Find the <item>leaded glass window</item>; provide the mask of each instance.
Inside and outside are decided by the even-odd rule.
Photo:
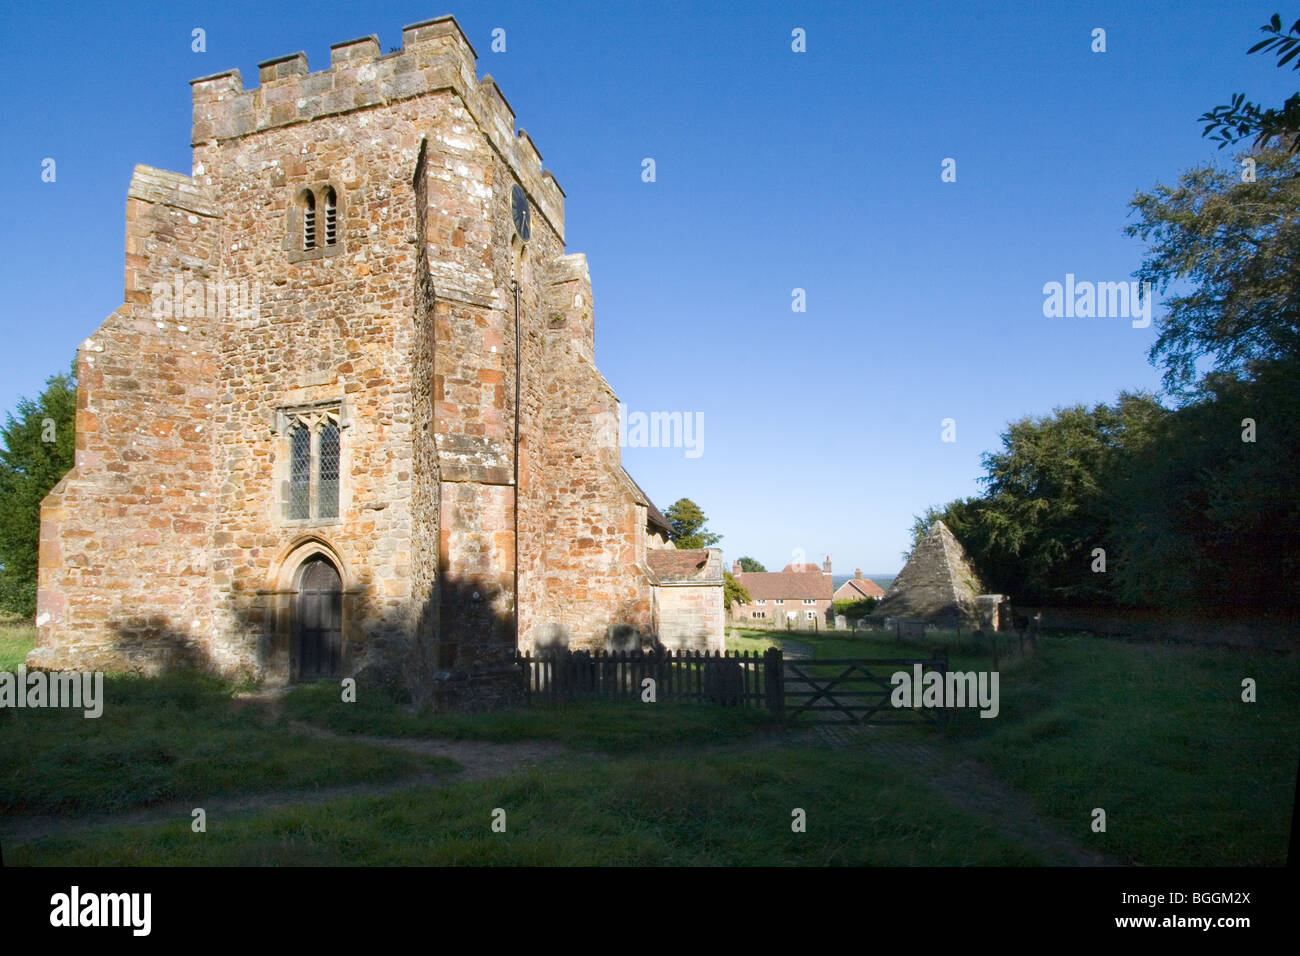
[[[289,517],[293,519],[307,519],[310,515],[311,433],[307,425],[299,421],[290,429]]]
[[[320,443],[318,461],[319,480],[317,494],[317,517],[337,517],[338,512],[339,466],[340,449],[339,444],[340,435],[338,425],[332,421],[325,421],[320,430]]]
[[[285,478],[284,515],[289,521],[338,519],[340,511],[340,480],[342,461],[340,408],[336,406],[314,406],[307,409],[281,412],[286,430],[280,433],[287,437],[287,461]]]

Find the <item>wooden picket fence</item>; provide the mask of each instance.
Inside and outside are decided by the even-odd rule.
[[[581,699],[644,701],[652,679],[654,700],[674,700],[766,709],[783,722],[799,719],[799,723],[887,723],[921,719],[943,726],[947,713],[891,707],[889,675],[898,670],[911,671],[914,664],[943,675],[948,668],[946,651],[939,650],[930,658],[812,660],[785,658],[781,650],[773,648],[760,655],[756,652],[636,651],[632,652],[564,651],[518,656],[529,704],[545,705]]]
[[[644,700],[647,679],[653,680],[654,700],[679,700],[737,706],[749,706],[780,710],[780,651],[770,649],[766,654],[681,651],[588,652],[584,651],[544,652],[534,655],[518,655],[515,660],[522,668],[528,702],[544,704],[580,699]]]

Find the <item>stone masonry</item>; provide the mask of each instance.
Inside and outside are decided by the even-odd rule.
[[[982,589],[977,576],[961,544],[942,520],[936,520],[917,544],[885,596],[873,610],[873,617],[918,619],[929,623],[978,627],[982,621],[977,599]]]
[[[310,74],[302,52],[260,64],[260,87],[245,90],[237,70],[193,80],[192,176],[137,166],[126,200],[125,301],[78,350],[77,459],[42,505],[37,644],[29,667],[159,671],[185,664],[276,681],[298,678],[306,641],[325,640],[333,619],[342,638],[337,674],[406,685],[417,698],[443,706],[489,706],[510,696],[513,652],[559,642],[574,648],[604,648],[612,632],[655,633],[658,581],[646,558],[665,532],[661,516],[620,466],[615,393],[595,367],[591,281],[584,256],[564,252],[564,194],[491,77],[476,78],[476,54],[452,17],[404,27],[401,48],[384,56],[374,36],[334,45],[329,69]],[[298,584],[307,563],[325,561],[339,583],[319,600],[334,612],[308,610]],[[708,616],[692,634],[722,625]],[[523,206],[528,236],[515,224]]]

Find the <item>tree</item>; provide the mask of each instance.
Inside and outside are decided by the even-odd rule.
[[[1185,172],[1176,188],[1157,184],[1151,193],[1138,193],[1129,205],[1140,217],[1124,231],[1151,244],[1136,277],[1163,293],[1172,283],[1190,282],[1190,288],[1165,301],[1166,313],[1159,321],[1159,334],[1148,355],[1153,364],[1164,363],[1164,386],[1185,398],[1194,392],[1200,358],[1211,357],[1216,370],[1249,373],[1254,364],[1300,354],[1300,156],[1274,150],[1254,154],[1255,182],[1243,182],[1237,170],[1206,166]]]
[[[909,560],[916,547],[930,530],[936,520],[943,519],[948,509],[952,508],[955,503],[951,503],[943,508],[930,506],[920,515],[915,515],[913,524],[910,530],[911,536],[911,544],[908,550],[901,553],[901,559],[905,563]]]
[[[1081,405],[1059,409],[1051,416],[1014,422],[1003,436],[1003,451],[983,456],[989,502],[975,512],[974,544],[1000,588],[1012,584],[1003,578],[1011,575],[1020,589],[1007,592],[1037,600],[1092,603],[1108,601],[1112,579],[1090,571],[1090,557],[1094,548],[1105,547],[1113,509],[1110,491],[1121,461],[1151,438],[1152,423],[1169,412],[1151,395],[1122,393],[1114,406],[1102,403],[1090,409]],[[959,515],[953,534],[964,529]]]
[[[669,538],[678,549],[690,550],[710,547],[721,540],[723,536],[708,531],[705,526],[707,520],[701,508],[688,498],[681,498],[670,506],[664,513],[671,527]]]
[[[762,573],[766,572],[766,568],[759,562],[751,557],[743,556],[738,559],[742,571],[747,573],[754,572]]]
[[[967,551],[984,585],[1026,602],[1106,603],[1112,600],[1113,578],[1091,572],[1092,549],[1106,546],[1113,516],[1116,478],[1128,456],[1151,440],[1155,423],[1170,413],[1153,397],[1142,393],[1122,393],[1115,405],[1075,406],[1058,409],[1050,416],[1013,421],[1002,435],[1002,450],[983,454],[985,496],[956,500],[941,509],[928,508],[913,525],[914,545],[940,517]]]
[[[728,610],[736,604],[747,604],[752,600],[748,590],[735,579],[731,572],[724,571],[724,598],[725,606]]]
[[[0,430],[0,439],[4,447],[0,451],[0,607],[29,616],[35,613],[39,537],[40,501],[73,465],[75,444],[76,382],[74,365],[69,375],[54,375],[47,380],[45,389],[35,401],[23,398]]]
[[[1290,137],[1289,152],[1300,152],[1300,93],[1293,94],[1285,100],[1281,108],[1262,108],[1258,103],[1245,101],[1245,93],[1236,93],[1228,104],[1218,106],[1198,119],[1207,123],[1202,135],[1219,142],[1221,148],[1253,135],[1255,147],[1262,147],[1276,138],[1284,143]],[[1290,36],[1283,33],[1281,17],[1275,13],[1269,23],[1259,29],[1269,37],[1251,47],[1246,53],[1274,51],[1278,59],[1277,67],[1282,67],[1294,59],[1293,69],[1300,69],[1300,19],[1290,27]]]
[[[915,532],[921,534],[941,517],[969,554],[984,584],[1021,602],[1187,608],[1293,608],[1300,605],[1300,593],[1279,583],[1300,579],[1300,419],[1300,357],[1260,363],[1250,379],[1227,372],[1209,372],[1200,383],[1198,397],[1173,411],[1144,394],[1122,394],[1115,403],[1060,409],[1050,417],[1015,421],[1003,436],[1003,450],[984,454],[986,495],[955,501],[917,517]]]
[[[1202,397],[1159,420],[1150,440],[1124,461],[1113,484],[1109,558],[1118,598],[1128,604],[1151,606],[1278,609],[1300,605],[1300,593],[1286,584],[1300,577],[1300,413],[1300,392],[1294,385],[1300,375],[1300,360],[1282,360],[1261,365],[1250,380],[1226,373],[1209,373],[1201,384]]]
[[[843,615],[848,622],[852,624],[870,615],[878,603],[878,599],[874,597],[868,597],[855,600],[841,600],[833,602],[833,615],[838,616]]]

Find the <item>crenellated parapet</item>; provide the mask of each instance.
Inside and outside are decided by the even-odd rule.
[[[490,75],[477,79],[475,50],[453,17],[446,16],[403,27],[401,48],[381,56],[379,39],[372,35],[332,45],[330,69],[311,73],[303,51],[259,63],[259,87],[245,90],[239,70],[230,70],[191,81],[193,100],[192,146],[217,144],[273,129],[379,106],[447,90],[455,92],[562,241],[564,234],[564,193],[551,173],[543,168],[541,154],[525,131],[515,129],[516,115]]]

